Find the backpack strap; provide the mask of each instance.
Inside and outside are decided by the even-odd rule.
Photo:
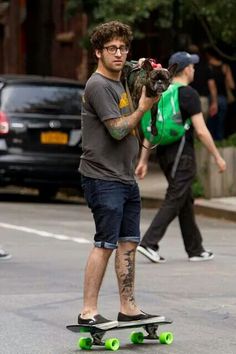
[[[125,88],[127,95],[129,104],[131,109],[131,113],[133,113],[135,110],[133,102],[130,91],[127,80],[127,76],[125,79]],[[135,127],[134,130],[135,135],[138,140],[140,145],[146,149],[150,149],[152,148],[147,148],[143,143],[139,133],[139,131],[137,127]]]
[[[174,163],[171,170],[171,178],[173,178],[174,179],[176,171],[177,171],[178,165],[183,151],[186,140],[185,134],[184,134],[180,141],[179,147],[178,148],[177,153],[175,157]],[[185,131],[187,131],[190,127],[191,122],[190,118],[188,118],[185,123],[184,126]],[[176,85],[177,89],[182,86],[185,86],[179,83],[174,84]]]
[[[171,170],[171,178],[173,178],[174,179],[177,168],[183,151],[186,139],[185,135],[182,136],[184,137],[182,137],[178,148],[177,153],[175,157],[174,163]]]

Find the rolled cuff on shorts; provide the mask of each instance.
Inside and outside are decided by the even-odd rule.
[[[126,237],[120,237],[118,242],[129,242],[138,243],[139,245],[140,241],[140,237],[138,236],[128,236]]]
[[[115,244],[109,243],[107,242],[95,241],[94,244],[95,247],[99,248],[112,249],[116,249],[117,247],[117,245]]]
[[[117,248],[117,244],[114,244],[106,242],[96,241],[95,243],[94,241],[94,246],[98,248],[112,249],[116,249]],[[128,237],[120,237],[118,242],[131,242],[139,244],[140,242],[140,237],[136,236],[132,236]]]

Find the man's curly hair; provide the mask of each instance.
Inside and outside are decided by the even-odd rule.
[[[130,26],[122,23],[118,21],[109,21],[111,22],[104,23],[96,27],[93,31],[90,40],[94,50],[96,49],[101,50],[103,49],[105,43],[109,42],[115,38],[122,38],[127,46],[129,46],[133,38],[132,32]]]

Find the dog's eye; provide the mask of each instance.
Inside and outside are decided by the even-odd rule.
[[[156,78],[162,78],[163,76],[163,75],[160,71],[156,70],[153,70],[151,73],[152,76]]]
[[[152,73],[151,71],[150,77],[153,79],[157,80],[159,78],[159,74],[157,72],[153,71]]]

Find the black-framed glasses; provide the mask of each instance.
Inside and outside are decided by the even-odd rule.
[[[129,48],[127,46],[123,45],[119,47],[115,46],[116,45],[112,45],[110,46],[104,46],[103,49],[106,49],[109,54],[113,54],[113,55],[117,53],[118,49],[119,50],[121,54],[127,54],[129,52]]]

